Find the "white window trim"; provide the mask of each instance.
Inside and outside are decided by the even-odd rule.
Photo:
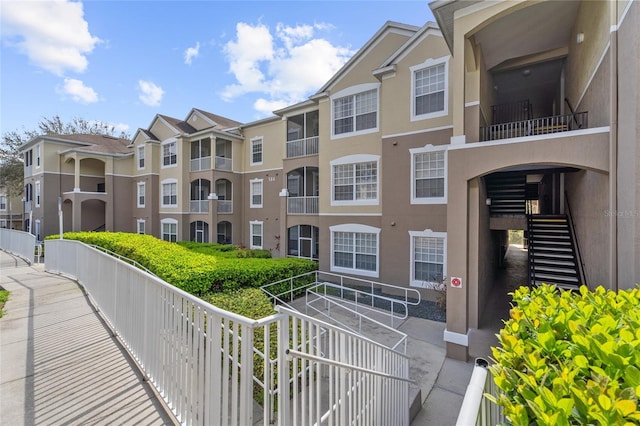
[[[179,195],[178,183],[177,179],[172,178],[170,179],[166,179],[162,181],[161,180],[160,187],[160,199],[161,207],[177,207],[178,205],[178,193]],[[164,204],[164,185],[167,184],[176,184],[176,204]]]
[[[410,262],[410,274],[409,276],[410,286],[415,287],[434,289],[442,283],[427,282],[414,279],[415,265],[414,263],[415,251],[414,237],[420,237],[439,238],[443,239],[443,277],[447,276],[447,232],[435,232],[430,229],[426,229],[423,231],[409,231],[410,243],[409,264]]]
[[[41,160],[41,145],[39,144],[35,146],[36,151],[36,155],[35,168],[40,168],[41,166],[42,161]]]
[[[178,220],[172,218],[168,218],[166,219],[162,219],[160,223],[161,223],[160,232],[161,239],[164,240],[164,225],[167,224],[175,224],[176,226],[176,241],[180,241],[179,238],[179,231]]]
[[[9,200],[7,196],[4,194],[0,194],[0,197],[4,197],[5,199],[4,208],[0,207],[0,211],[7,211],[8,209]]]
[[[138,219],[136,222],[136,232],[137,234],[141,234],[140,232],[140,225],[143,225],[144,228],[144,232],[142,234],[146,234],[146,223],[145,219]]]
[[[41,203],[41,184],[39,180],[35,182],[34,191],[35,208],[36,207],[40,207]]]
[[[259,137],[255,137],[250,140],[250,165],[254,166],[257,165],[262,165],[264,161],[264,148],[263,137],[261,136]],[[258,143],[259,142],[261,146],[261,161],[259,162],[253,162],[253,149],[254,143]]]
[[[177,167],[179,163],[178,145],[177,140],[178,139],[172,138],[162,142],[161,146],[160,155],[160,162],[161,168],[170,168]],[[163,155],[164,146],[168,145],[170,144],[175,144],[176,148],[176,163],[174,164],[164,165],[164,153]],[[145,162],[146,164],[146,159]]]
[[[413,66],[409,68],[411,72],[411,90],[409,99],[411,103],[410,107],[411,115],[411,121],[416,121],[440,117],[448,115],[448,101],[450,93],[449,82],[449,63],[451,56],[446,56],[439,58],[429,58],[422,63]],[[444,75],[445,79],[444,86],[444,110],[425,114],[416,115],[415,108],[415,72],[428,68],[442,64],[443,62],[445,66]]]
[[[250,239],[249,244],[251,249],[261,249],[263,248],[264,240],[264,228],[263,221],[250,221]],[[253,236],[254,238],[253,229],[253,225],[258,225],[258,223],[261,227],[261,234],[260,232],[261,245],[259,246],[253,245]]]
[[[250,182],[250,192],[249,190],[250,196],[250,208],[261,208],[263,207],[264,197],[264,179],[251,179]],[[253,195],[254,197],[253,188],[253,184],[259,182],[260,182],[262,190],[261,196],[261,200],[260,204],[254,204],[253,201]]]
[[[136,194],[136,203],[138,208],[144,208],[146,203],[146,183],[144,182],[139,182],[137,183]],[[143,195],[144,199],[144,203],[140,203],[140,188],[142,188]]]
[[[352,86],[342,90],[330,96],[330,107],[331,105],[330,116],[331,139],[338,139],[367,134],[378,132],[380,124],[380,89],[381,83],[368,83]],[[376,125],[374,128],[344,133],[336,135],[335,133],[334,120],[334,100],[348,96],[352,96],[361,93],[376,89]]]
[[[146,158],[145,147],[144,145],[141,145],[137,146],[136,156],[137,166],[137,170],[144,170],[146,167],[146,162],[147,164]],[[140,161],[142,158],[145,162],[145,165],[142,167],[140,167]],[[141,159],[139,155],[142,150],[143,154],[143,156]]]
[[[448,149],[447,145],[440,145],[436,146],[432,145],[426,145],[425,147],[419,148],[414,148],[409,150],[410,154],[411,171],[410,175],[411,183],[411,204],[447,204],[448,184]],[[415,194],[416,187],[415,170],[415,163],[414,158],[416,154],[419,154],[431,152],[435,152],[438,151],[444,151],[444,197],[416,197]]]
[[[329,227],[330,231],[330,270],[333,272],[344,273],[377,278],[379,277],[380,263],[380,228],[359,224],[342,224]],[[376,270],[374,271],[362,270],[353,268],[347,268],[335,266],[334,257],[334,233],[337,232],[362,233],[376,234]]]
[[[380,195],[380,156],[368,154],[358,154],[338,158],[334,160],[330,161],[331,187],[331,193],[330,206],[352,206],[375,205],[379,205]],[[376,199],[354,200],[335,200],[334,171],[334,166],[339,165],[344,165],[362,163],[367,162],[376,162],[376,167],[377,171],[376,176]]]

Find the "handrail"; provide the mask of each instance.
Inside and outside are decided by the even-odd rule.
[[[476,358],[475,365],[468,385],[463,400],[455,426],[469,426],[473,425],[486,426],[491,426],[502,423],[504,419],[501,408],[487,397],[487,395],[496,396],[497,389],[493,382],[493,376],[490,374],[488,362],[482,358]]]
[[[385,378],[406,382],[410,384],[417,385],[416,381],[410,379],[381,372],[352,365],[332,360],[325,358],[304,353],[287,348],[285,352],[289,360],[293,359],[294,357],[306,359],[319,363],[330,365],[349,370],[361,372]]]
[[[572,239],[575,244],[575,248],[576,260],[579,266],[578,269],[582,279],[582,284],[587,285],[586,275],[579,246],[575,225],[571,211],[567,190],[564,194],[566,204],[567,216],[569,221]]]
[[[158,277],[155,274],[135,260],[128,258],[117,253],[100,246],[91,244],[84,243],[89,246],[119,259],[137,268],[142,270],[155,277]]]
[[[570,111],[573,116],[573,119],[576,124],[577,126],[578,124],[578,128],[582,128],[582,124],[577,122],[577,120],[575,114],[576,114],[568,98],[564,97],[566,98],[564,99],[568,106]]]

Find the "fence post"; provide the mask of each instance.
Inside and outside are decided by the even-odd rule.
[[[290,426],[290,419],[287,413],[290,413],[290,392],[289,383],[291,378],[289,366],[290,364],[286,353],[289,346],[289,322],[290,318],[287,314],[282,316],[277,323],[278,335],[278,387],[278,424],[281,426]]]

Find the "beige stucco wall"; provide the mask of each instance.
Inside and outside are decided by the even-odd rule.
[[[631,288],[640,282],[640,97],[639,89],[640,61],[640,5],[636,2],[632,2],[617,33],[619,63],[618,70],[619,85],[618,98],[619,103],[618,131],[618,190],[616,215],[618,228],[617,236],[618,242],[618,288]],[[619,2],[620,14],[626,2]]]
[[[256,172],[262,170],[278,169],[282,167],[282,160],[285,156],[286,130],[286,121],[282,119],[278,118],[265,123],[253,126],[249,126],[243,129],[243,133],[245,140],[242,147],[242,151],[237,153],[241,156],[242,162],[242,170],[248,172]],[[263,160],[261,164],[251,165],[251,158],[252,150],[251,141],[256,138],[262,138],[262,144]]]

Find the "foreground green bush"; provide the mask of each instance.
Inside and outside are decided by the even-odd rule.
[[[593,293],[583,286],[578,293],[559,291],[553,286],[544,285],[531,290],[523,286],[514,293],[514,305],[511,316],[499,334],[500,348],[493,348],[493,355],[496,362],[490,369],[500,393],[494,401],[501,405],[508,420],[515,425],[640,425],[638,398],[640,394],[640,288],[616,293],[599,287]]]
[[[148,235],[105,232],[79,232],[77,233],[65,233],[63,238],[77,240],[102,247],[136,261],[167,282],[192,294],[199,296],[212,291],[227,291],[245,288],[257,287],[317,269],[316,262],[304,259],[282,258],[277,259],[259,258],[217,257],[213,251],[209,254],[199,253],[177,244],[164,241]]]

